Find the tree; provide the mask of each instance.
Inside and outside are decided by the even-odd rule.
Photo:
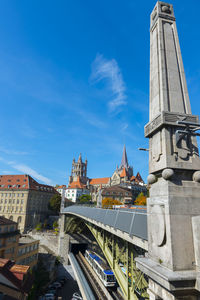
[[[111,198],[107,197],[103,199],[102,202],[102,208],[111,208],[112,210],[113,205],[122,205],[122,204],[119,200],[115,200]]]
[[[42,229],[42,225],[43,224],[39,223],[37,224],[35,229],[37,230],[35,231],[41,231]]]
[[[80,203],[87,203],[91,201],[91,195],[86,194],[82,194],[84,195],[81,195],[78,199]]]
[[[56,221],[53,222],[53,227],[54,229],[58,227],[58,222]]]
[[[146,201],[147,197],[141,192],[137,197],[134,203],[136,205],[146,206]]]
[[[59,213],[60,209],[61,201],[61,195],[59,194],[55,194],[55,196],[54,194],[50,200],[49,205],[49,209],[55,212],[55,213]]]

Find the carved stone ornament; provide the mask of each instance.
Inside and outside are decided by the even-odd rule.
[[[152,233],[152,237],[153,241],[156,246],[161,247],[166,243],[166,228],[164,210],[164,206],[160,205],[154,205],[151,210],[151,219]]]
[[[151,184],[155,183],[157,180],[156,176],[153,174],[149,174],[147,178],[148,183]]]
[[[164,5],[161,7],[161,11],[165,13],[171,14],[170,6]]]
[[[196,171],[195,173],[194,171],[193,177],[193,181],[200,183],[200,171]]]
[[[167,168],[163,170],[162,173],[162,177],[166,180],[167,180],[171,179],[174,174],[174,173],[173,169]]]

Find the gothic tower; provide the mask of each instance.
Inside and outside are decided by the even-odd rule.
[[[88,183],[87,182],[87,158],[84,163],[82,160],[81,152],[79,156],[77,163],[75,160],[75,157],[72,162],[72,166],[71,175],[69,179],[69,183],[74,182],[72,181],[77,181],[79,176],[80,181],[84,184]]]

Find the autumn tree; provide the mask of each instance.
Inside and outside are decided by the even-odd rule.
[[[134,203],[135,205],[146,206],[146,201],[147,197],[141,192],[137,197]]]
[[[122,204],[119,200],[115,200],[111,198],[107,197],[105,198],[103,198],[102,203],[102,208],[111,208],[112,210],[113,205],[122,205]]]

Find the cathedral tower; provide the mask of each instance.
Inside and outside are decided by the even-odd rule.
[[[77,163],[75,160],[75,157],[72,162],[72,166],[71,175],[69,179],[69,183],[73,183],[71,182],[76,181],[78,180],[78,177],[82,183],[85,184],[87,183],[87,158],[84,163],[82,160],[81,152],[79,156]]]

